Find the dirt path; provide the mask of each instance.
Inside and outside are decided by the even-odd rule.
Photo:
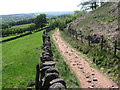
[[[76,53],[75,53],[74,49],[66,45],[65,43],[60,36],[60,32],[59,31],[55,31],[55,32],[52,37],[58,45],[58,47],[62,55],[66,58],[67,62],[70,66],[71,68],[74,72],[79,80],[81,84],[81,87],[84,88],[118,88],[117,84],[116,84],[107,77],[101,73],[97,70],[93,68],[91,68],[88,62],[82,57]]]

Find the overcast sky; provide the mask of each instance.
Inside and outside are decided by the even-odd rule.
[[[10,14],[25,13],[40,12],[56,11],[71,11],[78,10],[81,8],[76,6],[83,0],[1,0],[0,5],[0,15],[6,14]]]

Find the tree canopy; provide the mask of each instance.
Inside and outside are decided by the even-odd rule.
[[[79,7],[81,4],[82,8],[80,9],[86,10],[90,10],[90,9],[94,10],[95,9],[100,5],[97,4],[99,3],[94,0],[89,0],[84,2],[83,2],[78,5]]]
[[[46,24],[47,23],[46,14],[42,14],[38,15],[35,19],[35,25],[36,29],[44,27]]]

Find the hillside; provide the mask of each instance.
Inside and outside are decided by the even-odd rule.
[[[108,38],[114,38],[119,36],[118,23],[118,12],[117,3],[109,3],[111,2],[104,4],[103,6],[96,9],[97,10],[92,11],[84,16],[81,17],[77,19],[71,23],[70,22],[70,27],[71,29],[75,29],[78,32],[82,32],[84,34],[92,34],[103,35]]]
[[[62,34],[61,36],[73,47],[78,51],[88,56],[90,60],[94,67],[95,64],[95,67],[100,69],[101,71],[110,76],[110,78],[120,84],[120,83],[118,80],[120,75],[119,72],[119,65],[118,63],[120,59],[120,33],[118,23],[118,4],[116,3],[108,2],[106,3],[100,7],[97,8],[97,9],[90,12],[78,18],[67,25],[67,26],[64,30],[65,33],[61,32]]]

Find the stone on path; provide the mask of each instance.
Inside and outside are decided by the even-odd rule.
[[[97,78],[93,78],[93,81],[98,81]]]
[[[88,84],[89,83],[93,82],[91,80],[87,80]]]
[[[91,86],[87,87],[90,88],[94,88]]]

